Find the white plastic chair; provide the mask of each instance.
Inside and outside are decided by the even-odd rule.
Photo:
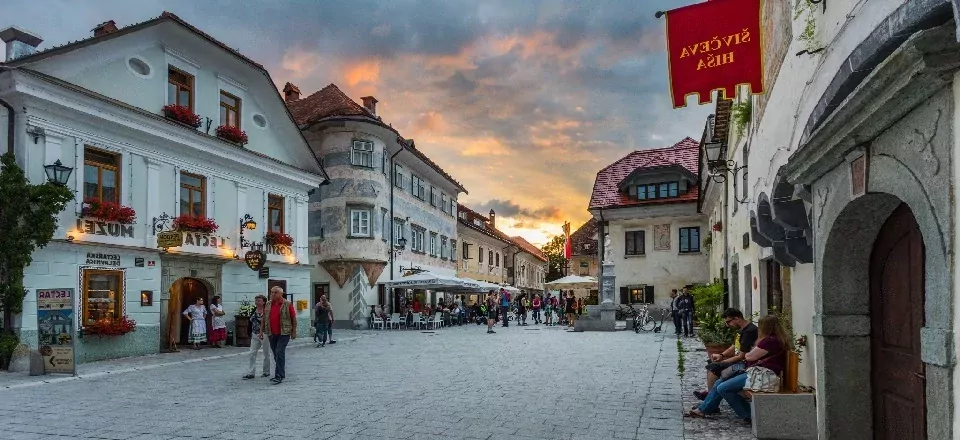
[[[389,324],[392,329],[395,324],[399,330],[401,322],[399,313],[392,313],[390,319]]]
[[[431,320],[427,321],[427,325],[429,329],[430,328],[436,329],[441,327],[442,325],[442,313],[437,311]]]
[[[384,319],[379,317],[379,316],[374,315],[373,320],[373,328],[376,329],[379,327],[379,329],[383,330],[385,328],[385,324]]]
[[[412,315],[412,319],[410,325],[412,327],[421,328],[423,324],[422,315],[421,313],[413,313]]]

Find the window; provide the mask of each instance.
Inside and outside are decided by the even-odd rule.
[[[367,209],[350,209],[351,217],[351,224],[350,235],[356,237],[370,237],[370,211]]]
[[[443,259],[448,259],[448,238],[444,236],[440,236],[440,257]]]
[[[436,257],[437,255],[437,234],[435,233],[430,233],[430,235],[429,240],[430,240],[429,244],[430,256]]]
[[[435,189],[432,185],[430,188],[430,204],[435,207],[437,206]]]
[[[388,212],[386,209],[382,209],[382,220],[381,235],[384,242],[388,241],[389,236],[391,232]]]
[[[630,295],[631,303],[644,303],[644,286],[639,286],[641,287],[630,288]]]
[[[483,247],[478,247],[478,264],[481,265],[483,264],[484,258],[484,254]]]
[[[679,228],[680,244],[680,253],[696,253],[700,252],[700,227],[688,227],[686,228]]]
[[[88,147],[84,148],[84,198],[97,198],[104,201],[119,203],[120,195],[120,155],[106,152]]]
[[[456,261],[457,259],[457,244],[456,240],[450,240],[450,260],[452,261]]]
[[[373,168],[373,152],[374,148],[372,142],[354,140],[352,148],[351,161],[351,165]]]
[[[394,177],[395,183],[395,187],[402,189],[404,188],[404,177],[402,173],[402,167],[396,164],[395,169]]]
[[[268,232],[284,233],[284,228],[285,200],[283,197],[274,195],[268,195]]]
[[[180,70],[170,66],[168,69],[168,80],[167,103],[184,106],[193,110],[193,99],[194,77]]]
[[[394,218],[394,245],[398,246],[400,245],[400,241],[404,236],[403,231],[404,233],[404,227],[403,229],[404,221]]]
[[[444,193],[441,193],[441,202],[440,206],[444,213],[450,214],[449,213],[450,211],[448,203],[448,199]]]
[[[496,267],[500,267],[500,256],[499,252],[497,253],[496,254],[496,264],[495,262]]]
[[[387,175],[387,164],[388,162],[387,153],[385,149],[383,153],[381,156],[381,170],[384,175]]]
[[[424,253],[424,237],[425,229],[421,228],[417,226],[411,226],[412,251],[420,253]]]
[[[426,196],[425,190],[426,190],[424,181],[415,175],[411,175],[411,194],[421,200],[425,200]]]
[[[635,191],[637,200],[648,200],[662,198],[677,197],[679,194],[679,182],[663,182],[665,183],[638,185],[635,190],[631,189],[631,196]]]
[[[588,276],[589,274],[589,263],[587,262],[580,262],[579,266],[580,268],[579,275],[584,276]]]
[[[180,215],[185,215],[197,218],[205,218],[205,177],[185,172],[181,172],[180,179]]]
[[[119,319],[123,312],[124,290],[124,272],[117,270],[105,270],[83,269],[82,312],[82,323],[87,324],[105,318]]]
[[[492,266],[494,262],[494,254],[492,250],[489,250],[488,253],[488,264]]]
[[[625,255],[645,255],[645,231],[629,231],[625,233]]]
[[[467,243],[463,243],[462,258],[464,260],[468,260],[470,259],[469,252],[469,246],[471,246]]]
[[[221,90],[220,93],[220,125],[230,126],[240,128],[240,119],[241,99],[233,95]]]

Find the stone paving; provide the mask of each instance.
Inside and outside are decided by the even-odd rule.
[[[731,440],[754,439],[751,428],[738,423],[738,419],[727,403],[723,402],[720,407],[721,413],[704,419],[684,418],[684,431],[686,439]],[[688,411],[701,403],[693,394],[693,391],[705,389],[706,380],[706,371],[703,367],[707,364],[707,355],[701,342],[695,338],[682,338],[684,349],[685,365],[681,388],[682,392],[683,407]],[[673,344],[676,350],[675,338]]]
[[[745,437],[708,437],[686,425],[682,418],[681,383],[677,373],[677,351],[674,336],[627,333],[571,333],[560,327],[496,327],[497,334],[487,335],[484,327],[471,325],[430,331],[340,331],[337,344],[318,349],[307,343],[288,349],[287,381],[273,386],[264,378],[241,380],[247,360],[240,349],[228,348],[81,365],[79,378],[31,377],[20,374],[0,374],[0,439],[90,438],[111,439],[236,438],[385,439],[654,439],[661,440]]]

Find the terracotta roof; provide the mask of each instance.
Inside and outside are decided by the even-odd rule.
[[[518,237],[512,237],[513,242],[521,249],[526,252],[532,255],[545,262],[549,261],[544,253],[538,248],[521,237],[517,236]]]
[[[463,205],[458,203],[458,220],[461,224],[491,237],[499,240],[511,245],[514,244],[513,240],[505,234],[489,224],[489,218],[482,215]],[[479,226],[474,223],[474,219],[478,219],[484,226]],[[460,213],[465,213],[466,218],[461,217]]]
[[[731,100],[719,99],[716,106],[713,123],[712,138],[712,142],[720,142],[727,143],[731,117],[731,113],[733,101]]]
[[[598,172],[590,200],[589,209],[618,207],[642,205],[654,205],[676,203],[697,202],[699,192],[696,185],[691,186],[687,193],[675,198],[639,201],[620,191],[618,186],[625,178],[638,169],[647,169],[672,166],[681,166],[695,176],[699,176],[699,142],[688,137],[670,147],[661,149],[641,150],[635,151],[617,161]]]
[[[570,236],[572,251],[573,255],[597,255],[598,251],[598,239],[594,237],[598,234],[598,221],[594,218],[592,218],[579,228]]]
[[[440,174],[464,193],[469,193],[461,184],[418,149],[412,139],[407,140],[395,129],[391,126],[382,122],[381,118],[371,113],[364,107],[349,97],[332,83],[308,97],[287,103],[288,108],[296,121],[301,127],[330,118],[355,118],[359,120],[375,124],[392,131],[397,134],[397,142],[405,145],[407,150]]]
[[[286,82],[284,87],[281,91],[286,92],[291,91],[296,93],[299,94],[301,93],[300,89],[296,86],[289,82]]]

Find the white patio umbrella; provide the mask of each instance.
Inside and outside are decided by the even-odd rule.
[[[544,284],[546,288],[566,290],[570,289],[590,289],[597,288],[598,284],[596,279],[592,277],[587,277],[574,275],[570,275]]]
[[[500,286],[499,285],[483,281],[467,278],[460,278],[463,283],[462,287],[454,290],[458,290],[472,292],[486,292],[492,290],[499,290]]]
[[[416,274],[414,274],[390,281],[386,284],[393,288],[427,289],[434,290],[455,289],[464,287],[464,281],[454,276],[439,275],[428,271],[424,271]]]
[[[508,285],[501,285],[500,287],[507,291],[511,293],[519,293],[522,291],[521,290],[515,287]]]

